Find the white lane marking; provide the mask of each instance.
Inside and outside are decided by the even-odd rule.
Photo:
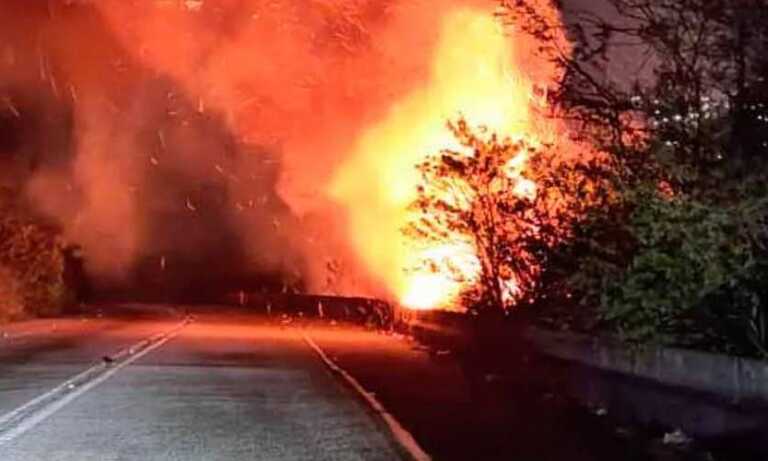
[[[95,365],[73,377],[51,390],[30,401],[18,408],[0,417],[0,448],[31,429],[51,416],[71,402],[108,379],[123,368],[127,366],[158,348],[178,335],[189,322],[188,318],[171,330],[158,334],[119,351],[112,357],[117,358],[129,355],[131,356],[111,365],[101,364]],[[47,400],[52,400],[47,404],[42,404]],[[90,379],[91,375],[96,376]]]
[[[396,441],[404,448],[414,461],[431,461],[431,457],[424,451],[409,431],[404,428],[395,417],[386,410],[385,407],[352,376],[328,357],[320,347],[303,331],[303,337],[305,341],[317,354],[326,365],[330,369],[341,376],[366,402],[386,423]]]

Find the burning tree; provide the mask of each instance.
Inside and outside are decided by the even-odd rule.
[[[418,187],[418,196],[411,207],[415,217],[403,231],[415,244],[430,247],[433,251],[424,253],[416,270],[441,274],[454,280],[463,290],[460,294],[462,307],[475,312],[506,310],[524,301],[530,301],[541,293],[536,290],[556,246],[570,235],[590,208],[609,199],[608,189],[601,179],[602,164],[597,158],[560,152],[555,146],[521,140],[503,139],[482,129],[475,133],[463,119],[448,126],[460,144],[458,148],[445,150],[429,157],[418,166],[424,182]]]

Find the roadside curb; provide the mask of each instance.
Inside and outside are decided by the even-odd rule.
[[[431,461],[431,457],[424,451],[409,431],[405,429],[395,417],[390,413],[386,409],[375,397],[372,393],[368,392],[355,378],[328,357],[325,353],[315,342],[311,337],[302,331],[303,340],[310,346],[329,369],[335,374],[339,375],[365,402],[375,413],[379,415],[389,428],[391,434],[396,441],[408,454],[415,461]]]

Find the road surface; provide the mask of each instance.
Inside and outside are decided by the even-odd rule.
[[[553,461],[681,461],[762,459],[748,456],[735,457],[730,447],[718,455],[663,444],[664,433],[621,425],[612,417],[583,408],[555,390],[535,387],[527,376],[534,372],[519,363],[505,372],[478,375],[475,362],[453,352],[429,349],[407,337],[318,321],[283,319],[225,307],[183,309],[164,306],[116,306],[75,318],[29,321],[0,327],[0,461],[177,460],[419,460],[452,461],[478,460]],[[505,359],[520,351],[499,351]]]
[[[27,322],[0,328],[0,458],[4,461],[167,460],[389,460],[408,459],[382,420],[348,385],[332,373],[297,328],[259,321],[255,316],[235,311],[197,311],[192,322],[187,321],[184,312],[170,308],[133,307],[81,318]]]

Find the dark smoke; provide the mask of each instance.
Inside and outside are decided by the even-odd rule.
[[[70,243],[82,246],[88,272],[101,290],[125,291],[138,286],[146,292],[171,296],[206,289],[260,288],[278,290],[342,291],[347,294],[370,294],[370,278],[350,248],[344,208],[329,198],[327,184],[363,132],[430,76],[431,60],[442,26],[440,18],[452,9],[479,5],[491,11],[487,0],[257,0],[2,0],[0,10],[0,183],[17,191],[30,210],[56,223]]]
[[[172,295],[251,284],[277,289],[288,283],[300,289],[303,264],[289,232],[276,232],[275,226],[296,227],[297,220],[275,191],[281,162],[274,146],[246,146],[234,135],[224,119],[227,115],[205,107],[171,77],[136,61],[115,36],[99,11],[92,4],[17,0],[5,0],[0,6],[0,180],[4,187],[14,189],[33,211],[58,223],[69,242],[83,246],[88,271],[100,290],[122,290],[139,286],[149,294]]]

